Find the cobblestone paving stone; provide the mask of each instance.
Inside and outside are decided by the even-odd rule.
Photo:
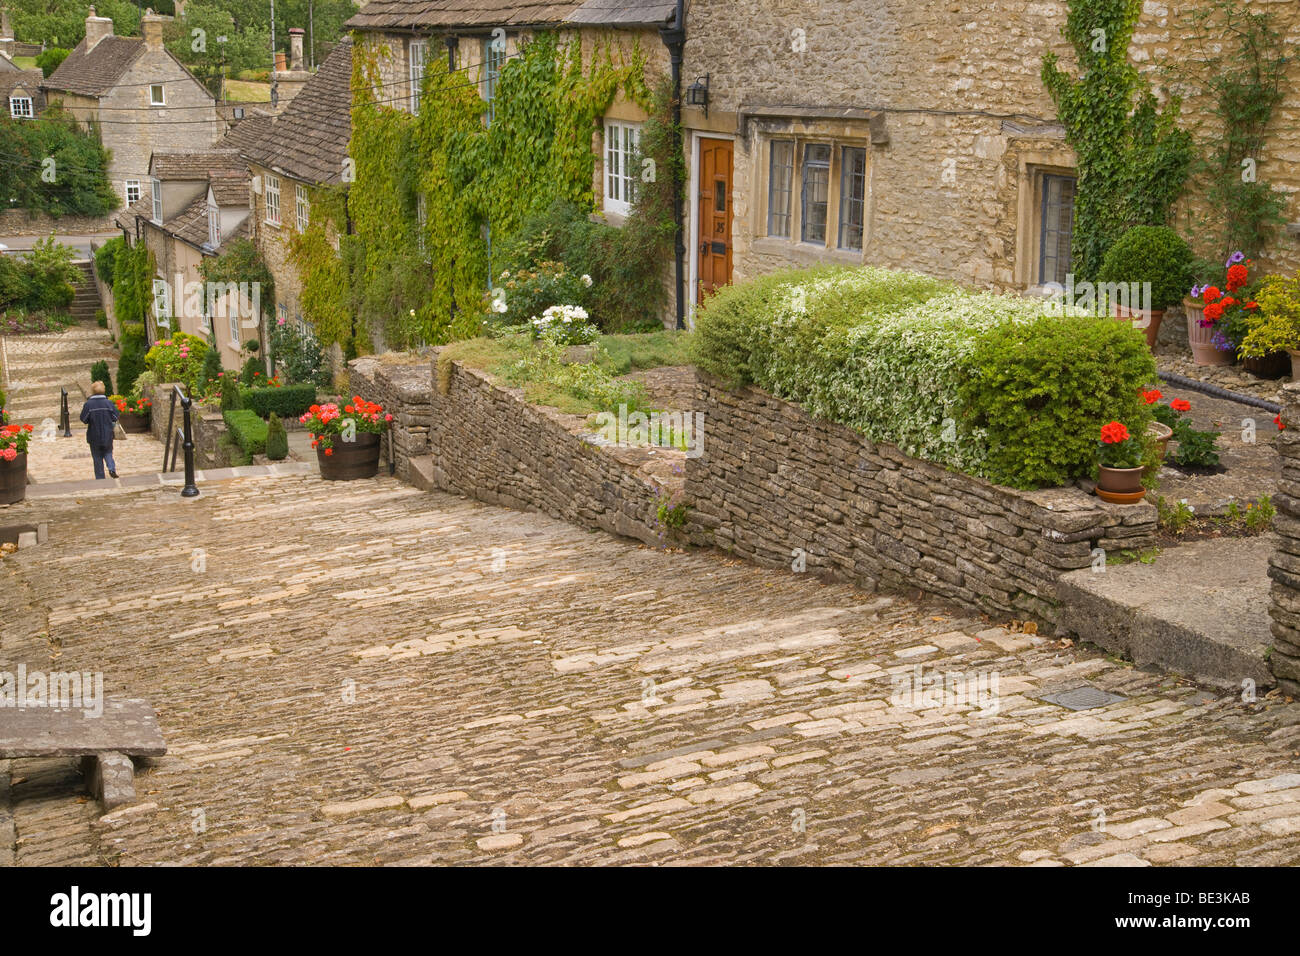
[[[104,671],[107,691],[148,697],[171,750],[137,773],[138,802],[106,815],[82,794],[74,762],[56,759],[0,761],[0,864],[423,864],[436,863],[655,864],[1009,864],[1013,865],[1284,864],[1300,861],[1300,707],[1275,698],[1250,705],[1036,636],[1016,634],[951,608],[747,566],[713,553],[668,554],[531,515],[411,489],[387,479],[340,484],[305,476],[231,481],[189,502],[168,491],[133,491],[89,499],[53,498],[20,506],[50,522],[50,543],[0,559],[0,663]],[[999,705],[912,709],[891,705],[892,675],[926,671],[998,673]],[[1104,708],[1074,713],[1034,698],[1085,682],[1128,698]]]

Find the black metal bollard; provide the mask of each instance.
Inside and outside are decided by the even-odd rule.
[[[195,497],[199,495],[199,491],[196,485],[194,457],[194,444],[192,430],[191,409],[192,399],[187,396],[181,396],[183,415],[184,441],[183,445],[185,474],[185,485],[181,493],[183,497]]]
[[[66,388],[61,388],[61,424],[63,431],[62,437],[72,437],[70,429],[70,417],[68,399],[68,393]]]

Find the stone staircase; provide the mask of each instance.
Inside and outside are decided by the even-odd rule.
[[[82,277],[75,285],[75,296],[70,308],[70,313],[78,323],[95,325],[97,311],[103,307],[93,275],[94,264],[92,260],[82,260],[74,263],[82,271]]]
[[[23,336],[7,336],[0,338],[0,380],[7,395],[6,409],[12,421],[38,424],[47,418],[58,420],[61,388],[67,388],[74,417],[88,389],[91,364],[100,359],[107,360],[116,384],[117,352],[112,348],[110,333],[96,326],[92,324],[78,324],[60,333]]]

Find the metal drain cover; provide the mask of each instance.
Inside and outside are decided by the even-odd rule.
[[[1103,691],[1091,686],[1086,685],[1044,696],[1041,700],[1076,711],[1096,708],[1127,699],[1123,696]]]

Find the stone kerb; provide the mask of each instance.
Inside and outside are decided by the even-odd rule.
[[[1279,492],[1273,500],[1277,510],[1273,525],[1278,538],[1278,547],[1270,559],[1269,576],[1272,580],[1270,605],[1271,633],[1275,641],[1268,662],[1282,690],[1292,696],[1300,696],[1300,382],[1284,386],[1281,393],[1282,419],[1285,429],[1279,434],[1276,446],[1282,459],[1282,471]]]
[[[815,419],[799,408],[752,387],[735,391],[699,372],[695,408],[704,414],[704,455],[687,461],[685,499],[691,505],[691,542],[717,546],[765,566],[803,570],[872,587],[919,588],[981,610],[1055,623],[1057,607],[1056,582],[1063,574],[1098,561],[1096,550],[1141,548],[1153,543],[1157,511],[1150,505],[1114,507],[1073,487],[1026,492],[1003,487],[906,456],[891,445],[875,444],[845,426]]]

